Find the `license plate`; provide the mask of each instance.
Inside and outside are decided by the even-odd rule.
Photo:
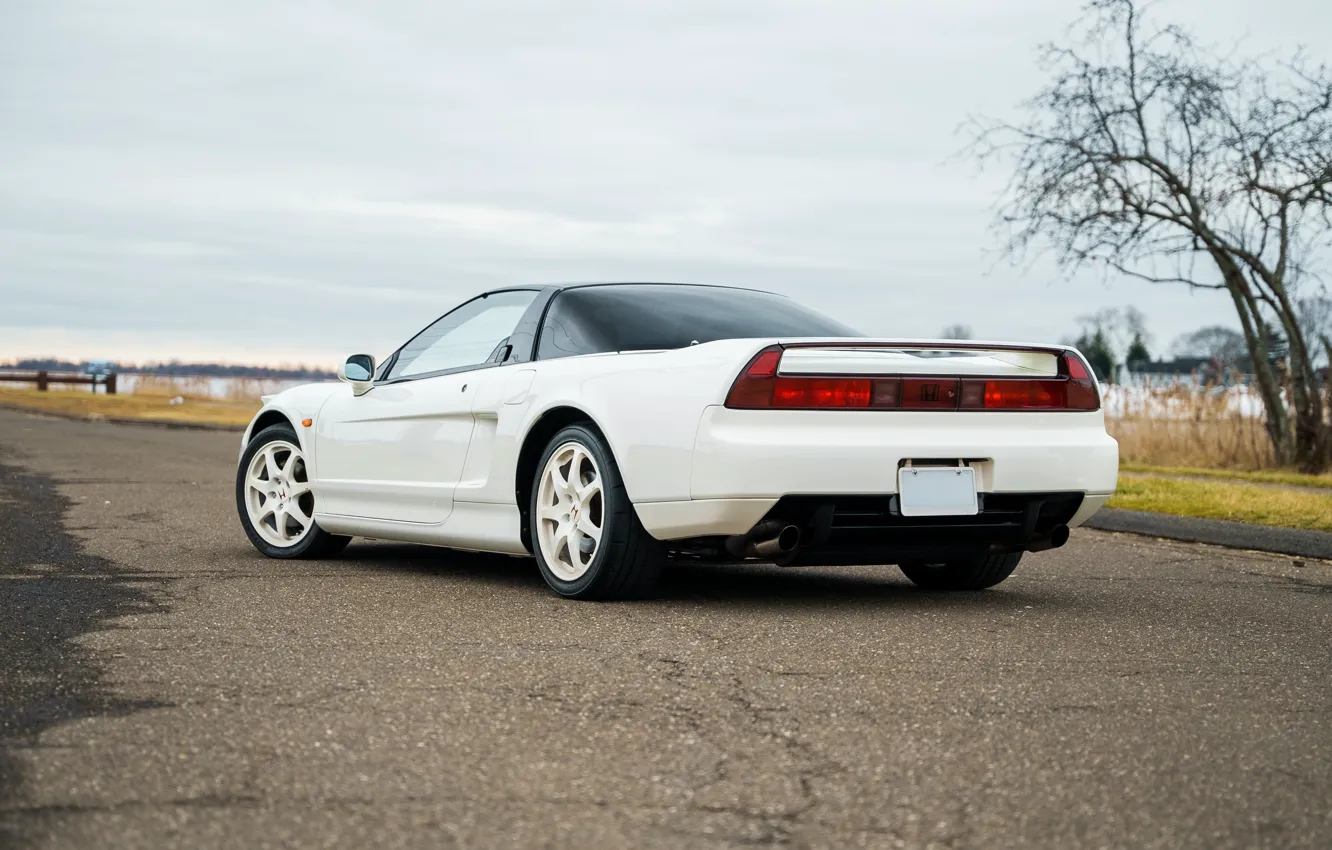
[[[901,467],[898,472],[898,490],[900,510],[903,516],[952,516],[975,515],[979,512],[975,483],[975,471],[970,467]]]

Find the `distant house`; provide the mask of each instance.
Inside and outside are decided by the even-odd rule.
[[[1134,364],[1132,375],[1146,382],[1156,384],[1180,382],[1194,384],[1235,385],[1247,385],[1253,380],[1246,363],[1226,364],[1214,358],[1183,357],[1170,360],[1146,361]]]
[[[1139,374],[1175,374],[1186,375],[1206,370],[1213,367],[1212,361],[1207,358],[1176,358],[1171,360],[1145,361],[1134,364],[1133,372]]]

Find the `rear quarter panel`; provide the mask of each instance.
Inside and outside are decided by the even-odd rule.
[[[514,435],[515,450],[544,414],[568,406],[585,412],[604,434],[617,461],[631,500],[641,502],[688,499],[695,438],[703,412],[710,406],[722,403],[737,373],[766,342],[755,340],[728,340],[669,351],[590,355],[539,362]]]

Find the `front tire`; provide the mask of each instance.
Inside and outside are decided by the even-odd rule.
[[[350,542],[351,537],[328,534],[314,522],[314,497],[299,439],[289,425],[277,424],[262,430],[252,438],[242,454],[236,481],[236,502],[243,528],[255,548],[268,557],[278,559],[320,558],[335,555]]]
[[[567,426],[551,438],[537,466],[529,508],[529,530],[535,557],[545,582],[559,595],[579,599],[618,599],[646,597],[653,593],[664,557],[663,546],[644,530],[628,497],[618,466],[604,439],[589,422]]]
[[[1010,576],[1022,558],[1021,552],[996,554],[985,553],[970,559],[941,563],[910,562],[898,565],[906,577],[922,589],[941,591],[975,591],[995,586]]]

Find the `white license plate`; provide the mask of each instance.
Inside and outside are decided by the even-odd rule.
[[[898,490],[900,510],[903,516],[952,516],[975,515],[979,512],[975,483],[975,471],[970,467],[937,467],[901,467],[898,472]]]

